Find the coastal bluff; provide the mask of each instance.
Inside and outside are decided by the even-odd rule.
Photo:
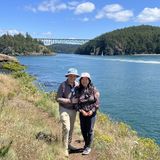
[[[3,54],[0,54],[0,63],[5,62],[17,62],[18,64],[18,60],[14,57]]]

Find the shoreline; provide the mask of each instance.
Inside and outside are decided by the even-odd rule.
[[[134,56],[139,56],[143,55],[144,56],[160,56],[160,54],[135,54],[132,56],[136,55]]]

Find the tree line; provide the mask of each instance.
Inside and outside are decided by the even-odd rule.
[[[26,35],[19,33],[20,34],[13,35],[5,34],[0,37],[0,53],[10,55],[24,55],[41,54],[50,54],[51,51],[41,42],[37,40],[32,38],[27,32]]]
[[[53,44],[49,46],[48,46],[51,51],[58,53],[74,53],[76,50],[80,45],[74,44]]]
[[[124,55],[143,54],[160,54],[160,27],[151,26],[147,25],[142,25],[140,26],[134,26],[122,29],[120,29],[107,33],[101,35],[81,46],[74,52],[77,54],[85,54],[90,55],[88,54],[99,55]]]

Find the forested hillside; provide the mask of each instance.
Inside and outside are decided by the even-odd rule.
[[[49,49],[54,52],[59,53],[74,53],[76,50],[80,45],[74,44],[53,44],[49,46]]]
[[[160,54],[160,27],[157,27],[145,25],[140,25],[142,26],[135,26],[122,29],[119,29],[99,36],[94,39],[91,40],[87,43],[79,47],[75,52],[77,54],[85,54],[90,55],[88,54],[97,55],[124,55],[143,54]]]
[[[44,46],[42,42],[37,41],[37,40],[32,38],[29,34],[26,33],[26,36],[22,35],[23,34],[18,34],[13,36],[8,34],[5,34],[0,37],[0,53],[10,55],[28,55],[46,54],[50,54],[51,51],[45,46]]]

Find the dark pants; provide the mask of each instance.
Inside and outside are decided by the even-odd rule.
[[[85,147],[90,147],[93,141],[93,135],[94,137],[93,132],[94,126],[96,118],[96,114],[91,115],[93,116],[88,116],[86,117],[81,114],[83,113],[80,113],[80,124],[82,135],[84,139],[85,143]]]

